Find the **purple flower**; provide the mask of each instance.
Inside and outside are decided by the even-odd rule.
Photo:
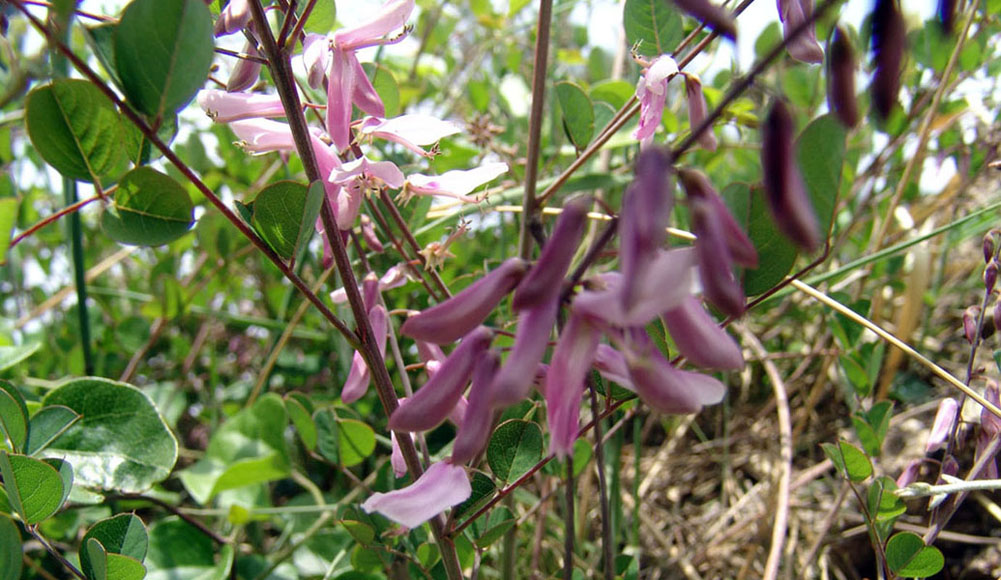
[[[374,493],[361,506],[366,513],[377,512],[394,521],[408,528],[414,528],[450,507],[457,505],[470,497],[472,491],[468,476],[464,467],[447,462],[439,462],[432,465],[412,484],[404,488],[386,493]]]
[[[753,268],[757,266],[758,258],[755,247],[729,210],[725,203],[704,174],[695,170],[683,169],[677,173],[690,202],[696,200],[703,205],[703,210],[714,213],[720,221],[723,237],[727,247],[734,261],[743,266]]]
[[[512,304],[516,310],[532,307],[547,301],[558,300],[562,287],[562,282],[586,227],[586,215],[592,199],[582,196],[573,200],[566,204],[555,225],[552,234],[542,250],[536,264],[519,284],[514,293]]]
[[[663,313],[663,320],[680,353],[691,363],[703,368],[736,370],[742,368],[744,363],[741,351],[737,344],[713,319],[703,308],[696,298],[689,296],[682,302],[681,306]]]
[[[599,342],[600,331],[583,317],[573,313],[562,332],[555,348],[545,382],[545,396],[547,408],[547,418],[551,436],[550,443],[550,452],[561,458],[571,454],[579,429],[579,411],[584,388],[584,382],[589,371]]]
[[[635,138],[641,141],[643,148],[652,142],[654,133],[661,122],[666,99],[667,86],[670,79],[679,73],[678,65],[670,55],[665,54],[658,57],[647,65],[637,84],[636,95],[641,105],[639,124],[634,134]]]
[[[474,370],[467,406],[455,439],[451,460],[454,464],[464,464],[472,460],[486,445],[491,431],[493,410],[491,388],[493,380],[500,363],[499,354],[494,350],[489,350],[478,361]]]
[[[627,348],[624,353],[632,385],[621,384],[627,388],[632,387],[642,400],[656,410],[670,414],[684,414],[698,412],[703,406],[720,402],[725,394],[725,386],[714,378],[703,374],[677,369],[658,351],[643,329],[632,329],[627,333],[626,342]]]
[[[541,303],[531,308],[526,308],[519,313],[518,326],[513,346],[506,360],[496,376],[491,388],[494,406],[504,408],[515,404],[527,397],[534,382],[541,362],[547,348],[550,335],[555,322],[559,306],[558,299]]]
[[[221,13],[215,25],[214,30],[216,37],[233,34],[240,31],[248,24],[251,19],[252,15],[249,4],[249,0],[230,0]]]
[[[260,71],[263,65],[259,61],[249,58],[240,58],[234,67],[227,83],[226,92],[236,92],[245,90],[251,87],[258,81]],[[260,57],[260,53],[258,52],[256,42],[247,41],[244,46],[243,52],[250,57]]]
[[[239,120],[266,117],[284,117],[286,113],[280,99],[277,95],[271,95],[256,93],[236,93],[210,89],[203,89],[196,96],[199,105],[213,121],[223,123],[231,123]],[[283,123],[273,122],[282,125]],[[291,133],[289,128],[289,138]]]
[[[650,264],[663,244],[673,204],[673,193],[669,179],[671,161],[669,153],[657,148],[648,148],[640,152],[635,171],[636,177],[625,192],[618,229],[620,244],[620,269],[624,278],[621,294],[624,309],[629,310],[634,300],[634,295],[644,274],[650,272]]]
[[[945,398],[940,403],[937,410],[932,429],[927,439],[925,453],[928,454],[938,450],[944,446],[958,417],[959,406],[956,400],[951,398]]]
[[[817,220],[797,165],[794,143],[794,122],[791,112],[782,100],[776,100],[762,126],[762,136],[761,153],[764,187],[769,206],[779,229],[798,245],[808,251],[814,251],[822,241]]]
[[[720,214],[705,197],[699,196],[689,196],[690,219],[696,236],[695,248],[703,291],[707,299],[727,315],[738,316],[744,312],[745,298],[740,282],[735,276],[733,270],[733,260],[728,245],[723,219]]]
[[[463,336],[485,320],[501,300],[517,285],[527,270],[527,263],[519,258],[511,258],[473,284],[450,298],[407,319],[400,329],[401,334],[420,340],[440,344],[446,344],[454,341]]]
[[[352,364],[341,394],[342,401],[346,404],[353,403],[362,397],[367,391],[371,378],[369,369],[361,354],[356,351],[352,360]],[[388,314],[383,306],[376,305],[369,310],[368,315],[374,334],[377,348],[380,353],[384,353],[388,329]]]
[[[731,40],[735,40],[736,32],[736,26],[733,17],[723,9],[705,0],[674,0],[674,3],[680,8],[719,34]]]
[[[903,58],[906,46],[906,23],[898,8],[895,0],[876,0],[871,19],[871,36],[875,67],[871,88],[873,105],[878,116],[883,119],[887,118],[897,102]]]
[[[855,90],[855,80],[856,68],[855,55],[851,40],[839,25],[835,30],[830,44],[828,62],[828,101],[829,107],[836,115],[841,123],[848,128],[854,128],[858,123],[859,118]]]
[[[815,28],[812,22],[794,38],[788,41],[786,48],[788,52],[794,59],[807,63],[819,63],[823,61],[823,51],[816,39]],[[811,16],[813,11],[813,0],[778,0],[778,9],[780,18],[783,23],[784,38],[789,39],[791,34]]]
[[[417,392],[394,411],[389,420],[389,429],[397,431],[427,431],[441,423],[453,410],[461,398],[462,393],[469,381],[478,358],[486,351],[493,337],[493,332],[484,327],[479,327],[465,336],[457,348],[452,352],[439,370]]]

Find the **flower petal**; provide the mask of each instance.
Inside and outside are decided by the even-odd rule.
[[[680,306],[663,314],[663,320],[680,353],[691,363],[703,368],[736,370],[742,368],[744,363],[740,348],[730,335],[718,325],[714,319],[707,313],[696,298],[688,296]]]
[[[502,175],[508,171],[507,163],[500,162],[493,162],[468,170],[452,170],[437,176],[428,176],[420,174],[413,174],[408,177],[405,191],[409,194],[416,195],[437,195],[453,197],[466,202],[474,203],[479,201],[465,196],[478,187]]]
[[[246,119],[266,117],[282,117],[286,115],[285,111],[280,99],[277,95],[238,92],[234,93],[212,89],[203,89],[197,95],[197,101],[199,105],[215,122],[226,123]]]
[[[552,234],[544,246],[536,263],[515,290],[512,305],[516,311],[547,301],[557,300],[562,289],[562,283],[585,230],[587,222],[587,213],[592,201],[589,197],[579,197],[566,204],[555,225]]]
[[[468,499],[472,492],[468,476],[464,467],[446,462],[439,462],[432,465],[411,485],[401,489],[386,493],[375,493],[364,502],[361,507],[366,513],[377,512],[392,520],[409,528],[415,528],[444,510]]]
[[[307,79],[309,86],[315,89],[320,89],[330,60],[330,46],[329,37],[320,34],[308,33],[303,41],[302,61],[307,73]]]
[[[555,322],[559,304],[557,299],[521,311],[519,315],[518,326],[512,348],[491,387],[494,407],[506,408],[519,402],[527,397],[534,382],[541,362],[547,348],[550,335]]]
[[[415,0],[388,0],[379,9],[376,16],[368,21],[354,27],[339,30],[333,34],[333,40],[337,46],[343,50],[350,49],[355,49],[371,45],[391,32],[403,27],[409,18],[415,6]]]
[[[560,458],[565,457],[573,452],[573,446],[578,434],[580,409],[586,376],[590,370],[600,336],[600,331],[581,316],[573,314],[568,321],[555,348],[545,382],[545,394],[547,410],[547,420],[551,436],[550,451]]]
[[[371,117],[364,122],[359,130],[362,134],[395,142],[420,155],[425,156],[432,155],[420,147],[434,144],[444,137],[461,132],[462,128],[456,123],[439,119],[430,115],[416,114],[411,114],[383,120]]]
[[[357,59],[352,51],[334,49],[331,54],[331,64],[328,78],[326,119],[327,131],[338,151],[343,151],[349,147],[351,140],[350,124],[352,111],[352,103],[355,90],[356,78],[356,67]]]
[[[491,431],[493,409],[492,404],[491,385],[500,363],[500,356],[496,350],[490,350],[481,357],[475,367],[467,406],[453,446],[451,461],[457,464],[469,463],[486,445]]]

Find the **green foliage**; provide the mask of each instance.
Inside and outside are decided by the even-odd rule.
[[[526,472],[542,457],[543,447],[542,432],[538,425],[528,421],[512,420],[499,425],[492,436],[487,448],[487,459],[492,471],[500,480],[508,482],[515,480]]]
[[[145,571],[143,566],[143,574],[136,575],[137,568],[132,562],[141,563],[146,556],[149,545],[149,540],[145,526],[139,518],[132,514],[121,514],[98,522],[87,531],[81,543],[87,548],[80,552],[80,561],[83,572],[90,578],[96,580],[100,578],[143,578]],[[128,559],[112,558],[113,554],[123,556]]]
[[[21,538],[16,525],[7,517],[0,515],[0,580],[17,580],[21,579],[22,561]]]
[[[595,115],[593,106],[589,97],[579,86],[571,82],[564,81],[556,84],[555,89],[557,99],[563,118],[563,126],[571,141],[578,151],[584,149],[590,141],[595,127]]]
[[[920,536],[912,532],[901,532],[890,538],[886,546],[887,565],[892,572],[902,577],[910,577],[923,578],[931,576],[939,572],[944,567],[944,558],[940,550],[932,546],[926,546]]]
[[[156,246],[169,243],[184,235],[193,225],[193,203],[183,186],[170,177],[147,167],[139,167],[123,176],[115,196],[115,204],[102,214],[102,227],[109,236],[120,243],[130,245]]]
[[[282,258],[289,259],[298,254],[306,245],[313,233],[324,195],[323,183],[317,182],[308,187],[291,181],[280,181],[263,189],[248,206],[251,215],[250,222],[266,243]]]
[[[682,22],[679,11],[672,5],[661,0],[626,0],[624,11],[624,24],[627,43],[631,46],[635,46],[639,43],[639,52],[646,55],[655,57],[673,50],[683,37]]]
[[[3,476],[8,497],[11,506],[22,521],[28,524],[36,524],[55,514],[61,506],[67,492],[63,478],[56,468],[43,461],[20,455],[11,455],[0,450],[0,472]]]
[[[824,442],[821,446],[825,454],[832,461],[839,472],[853,482],[860,482],[872,475],[873,471],[872,463],[862,450],[842,439],[837,445]]]

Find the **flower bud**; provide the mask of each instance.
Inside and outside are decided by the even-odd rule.
[[[764,188],[776,224],[783,233],[798,245],[809,252],[815,250],[821,244],[821,236],[814,211],[795,160],[794,134],[795,130],[793,117],[783,101],[776,100],[763,124],[761,153]]]
[[[858,124],[858,112],[855,88],[856,63],[854,50],[851,42],[844,30],[839,26],[835,30],[831,40],[828,55],[828,101],[829,107],[845,127],[852,128]]]
[[[998,262],[993,260],[984,268],[983,279],[987,292],[993,291],[997,281],[998,271]]]
[[[696,236],[695,249],[703,292],[708,300],[727,315],[738,316],[744,312],[745,298],[740,282],[733,273],[733,261],[723,231],[724,227],[721,219],[717,212],[713,211],[708,202],[698,196],[689,199],[691,223]]]
[[[635,301],[636,286],[635,281],[640,279],[656,256],[656,252],[664,242],[673,204],[673,194],[669,179],[671,168],[671,158],[669,152],[653,147],[648,147],[639,154],[636,165],[636,177],[625,192],[618,228],[620,244],[620,267],[624,280],[621,296],[622,305],[627,308]]]
[[[916,481],[919,475],[922,464],[922,459],[912,459],[906,466],[896,481],[897,488],[902,488],[907,486]]]
[[[698,412],[703,406],[720,402],[725,395],[726,389],[722,383],[710,376],[694,372],[680,370],[670,364],[653,344],[643,329],[637,329],[630,338],[631,345],[625,354],[633,388],[644,402],[660,412],[671,414],[684,414]]]
[[[691,73],[684,73],[687,100],[688,106],[690,130],[695,131],[704,122],[708,115],[707,104],[699,77]],[[710,125],[698,135],[698,142],[704,149],[714,152],[717,148],[717,140]]]
[[[900,85],[900,78],[906,42],[906,24],[896,4],[896,0],[877,0],[872,15],[872,45],[875,67],[871,89],[874,108],[880,118],[886,119],[896,103]]]
[[[545,386],[545,395],[547,410],[547,419],[550,432],[550,452],[562,459],[573,452],[573,446],[578,434],[581,401],[586,377],[590,370],[600,338],[600,331],[582,316],[575,313],[570,317],[561,334],[552,356],[550,367],[546,375]]]
[[[371,218],[364,214],[359,215],[362,236],[370,250],[375,253],[382,253],[384,250],[384,246],[376,232]]]
[[[804,29],[797,31],[811,16],[813,12],[813,0],[779,0],[780,19],[783,23],[783,30],[784,36],[787,40],[786,49],[791,57],[801,62],[808,63],[819,63],[823,61],[823,51],[816,39],[815,27],[814,23],[807,24]],[[797,35],[791,38],[793,34]]]
[[[249,0],[230,0],[220,14],[218,19],[215,24],[214,29],[215,36],[222,36],[236,33],[243,29],[251,21],[252,13],[249,4]]]
[[[678,173],[680,181],[689,199],[698,199],[707,202],[707,209],[718,216],[722,226],[724,239],[732,257],[736,263],[752,268],[757,267],[758,259],[755,247],[729,210],[725,203],[704,174],[695,170],[681,169]]]
[[[940,403],[934,421],[933,426],[927,440],[925,452],[927,454],[933,453],[944,446],[959,415],[959,407],[957,401],[952,398],[945,398]]]
[[[528,263],[518,258],[511,258],[473,284],[450,298],[407,319],[401,327],[401,334],[420,340],[441,344],[453,342],[483,322],[500,301],[514,288],[526,273]]]
[[[993,230],[985,234],[983,240],[982,245],[985,264],[990,263],[994,257],[996,249],[996,234]]]
[[[675,4],[682,10],[701,22],[721,36],[734,40],[736,35],[736,26],[733,17],[724,9],[705,0],[674,0]]]
[[[520,311],[518,325],[513,345],[503,365],[497,374],[491,387],[492,405],[496,408],[504,408],[518,403],[527,397],[535,381],[539,365],[545,353],[559,307],[558,301],[554,300]]]
[[[939,0],[937,7],[937,14],[939,23],[942,30],[945,34],[950,35],[953,33],[956,10],[956,0]]]
[[[993,325],[995,330],[1001,330],[1001,300],[999,300],[995,305],[993,312]]]
[[[341,394],[342,401],[346,404],[353,403],[362,397],[367,391],[370,381],[370,371],[361,354],[356,351],[352,360],[352,364]],[[382,305],[375,305],[368,313],[369,320],[372,327],[378,352],[383,353],[388,332],[388,313]]]
[[[1001,432],[1001,419],[992,412],[984,407],[981,412],[981,426],[983,431],[991,438],[996,438]],[[984,398],[995,406],[1001,408],[1001,397],[999,397],[999,388],[998,383],[992,380],[988,380],[984,395]]]
[[[977,333],[977,319],[980,313],[980,307],[976,306],[970,306],[963,312],[963,321],[964,335],[968,343],[972,344],[975,342]]]
[[[226,86],[226,92],[236,92],[243,91],[251,87],[257,83],[262,66],[260,62],[252,58],[240,58],[234,67]],[[248,41],[244,47],[243,52],[251,57],[260,57],[255,42]]]
[[[543,302],[557,299],[561,290],[561,284],[584,232],[587,220],[587,212],[591,202],[590,198],[581,197],[570,201],[564,207],[554,227],[552,234],[542,250],[535,265],[518,285],[514,293],[512,304],[515,310],[520,310],[537,305]]]
[[[389,429],[397,431],[426,431],[432,429],[447,418],[459,401],[472,373],[477,361],[489,346],[493,336],[493,332],[484,327],[480,327],[467,334],[442,366],[417,392],[394,411],[389,420]]]

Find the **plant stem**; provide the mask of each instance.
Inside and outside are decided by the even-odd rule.
[[[596,419],[594,428],[595,446],[595,454],[598,472],[600,506],[602,515],[602,543],[604,562],[604,576],[606,580],[612,580],[614,576],[614,562],[612,528],[608,498],[608,490],[605,471],[606,467],[604,455],[604,444],[602,433],[601,421]],[[594,382],[593,374],[589,374],[587,382],[587,386],[590,396],[592,416],[596,418],[600,415],[599,405]]]
[[[566,463],[565,513],[564,516],[565,527],[564,548],[564,580],[572,580],[573,576],[573,565],[575,529],[574,520],[575,487],[574,480],[573,455],[567,455]]]
[[[529,134],[523,202],[523,213],[520,225],[519,254],[522,259],[530,259],[532,251],[533,229],[539,227],[537,212],[538,203],[535,197],[540,149],[542,117],[545,99],[545,86],[547,69],[552,11],[552,0],[540,0],[539,16],[537,21],[532,93],[532,102],[529,123]]]

